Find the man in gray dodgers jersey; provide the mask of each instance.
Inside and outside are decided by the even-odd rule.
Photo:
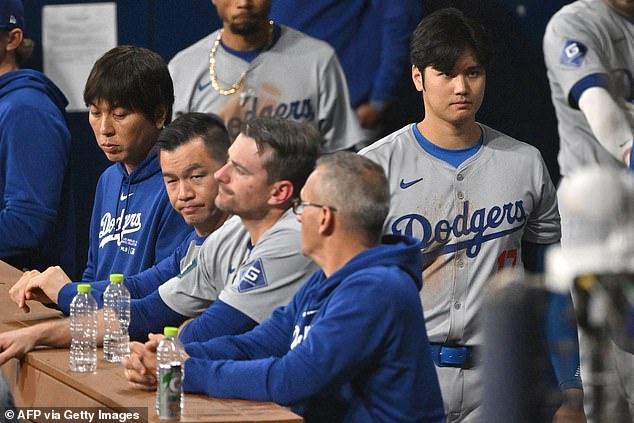
[[[275,116],[310,123],[322,133],[325,142],[323,149],[328,152],[350,148],[364,137],[351,105],[346,80],[334,50],[328,44],[285,26],[277,25],[268,19],[272,0],[211,0],[223,22],[223,27],[178,53],[169,63],[169,69],[174,81],[176,97],[173,109],[175,116],[189,111],[212,112],[223,118],[231,136],[235,137],[246,120],[258,116]]]
[[[552,17],[546,29],[543,46],[553,102],[557,116],[560,141],[559,163],[562,176],[566,176],[584,166],[596,164],[613,168],[625,168],[629,162],[634,130],[634,2],[627,0],[581,0],[565,6]],[[566,223],[563,215],[562,243],[566,241]]]
[[[277,118],[256,118],[248,123],[229,149],[229,159],[226,165],[215,173],[220,187],[215,201],[218,207],[235,215],[203,243],[195,267],[158,287],[161,300],[172,310],[187,317],[203,315],[189,323],[181,334],[182,341],[200,341],[219,335],[208,324],[217,324],[219,316],[218,307],[210,306],[213,300],[240,313],[231,315],[235,320],[247,318],[257,324],[267,318],[275,307],[286,304],[300,286],[317,268],[313,262],[301,255],[300,227],[290,208],[292,200],[297,197],[319,154],[320,134],[309,125]]]
[[[475,115],[483,100],[486,78],[486,68],[491,58],[490,42],[480,25],[466,18],[457,9],[442,9],[424,18],[413,34],[410,47],[413,83],[422,96],[426,115],[421,122],[407,126],[360,151],[384,168],[390,182],[391,204],[384,232],[412,236],[421,240],[424,270],[421,296],[428,334],[449,422],[481,422],[482,374],[474,357],[484,337],[477,321],[488,279],[506,267],[523,268],[527,244],[556,244],[560,236],[555,189],[538,150],[475,121]],[[572,375],[563,388],[580,396],[580,381]],[[569,411],[563,407],[556,412],[563,414]]]
[[[544,55],[550,84],[552,99],[557,115],[560,146],[558,160],[562,174],[565,178],[587,166],[594,165],[613,169],[634,168],[632,160],[632,142],[634,134],[634,2],[630,0],[580,0],[565,6],[552,17],[546,29],[543,42]],[[629,405],[630,417],[634,417],[634,356],[613,344],[614,360],[620,383],[608,383],[604,387],[609,393],[605,396],[615,398],[619,395],[614,391],[618,386]],[[574,213],[560,206],[562,225],[562,248],[574,247],[579,239],[587,236],[587,227],[574,219]],[[594,418],[597,411],[590,407],[593,402],[593,384],[598,380],[588,376],[585,370],[590,368],[590,341],[585,333],[581,332],[582,367],[586,386],[586,403],[589,418]],[[615,401],[610,401],[605,410],[614,420],[617,406]],[[607,367],[613,361],[605,359]]]

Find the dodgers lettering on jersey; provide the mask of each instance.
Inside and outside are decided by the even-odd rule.
[[[134,213],[126,214],[123,208],[119,216],[114,217],[108,212],[103,215],[100,221],[99,242],[99,248],[104,248],[104,246],[111,242],[116,242],[122,252],[133,255],[136,249],[137,244],[137,240],[127,237],[127,235],[137,232],[142,228],[142,213]]]
[[[419,239],[423,250],[434,243],[445,244],[440,252],[436,252],[434,256],[455,252],[465,249],[468,258],[475,258],[480,251],[483,243],[497,239],[522,229],[526,222],[527,216],[523,206],[523,199],[506,203],[500,206],[496,205],[489,208],[482,208],[474,210],[470,213],[468,200],[463,203],[463,212],[448,219],[442,219],[433,224],[425,216],[418,214],[408,214],[395,218],[391,226],[391,232],[396,235],[405,235]],[[473,235],[470,239],[463,239],[452,244],[447,244],[450,240],[452,235],[456,239]],[[511,226],[499,231],[493,231],[505,222]]]
[[[251,90],[240,94],[240,103],[241,109],[233,112],[226,120],[229,133],[232,138],[236,138],[243,127],[243,123],[255,117],[266,116],[277,117],[299,121],[306,121],[313,122],[316,118],[315,111],[315,107],[312,103],[311,98],[299,99],[288,102],[275,102],[274,99],[263,99]]]

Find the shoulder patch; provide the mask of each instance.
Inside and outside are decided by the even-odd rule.
[[[240,269],[240,273],[238,289],[239,292],[245,292],[268,286],[268,284],[264,270],[261,258],[259,258],[254,261],[244,266]]]
[[[579,67],[582,63],[585,56],[587,52],[587,47],[580,42],[573,40],[566,40],[560,59],[561,64],[570,66]]]

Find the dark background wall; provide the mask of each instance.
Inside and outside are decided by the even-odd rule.
[[[554,12],[571,1],[557,0],[466,0],[462,1],[442,0],[425,0],[426,11],[453,6],[482,22],[492,34],[496,51],[494,66],[488,76],[487,91],[483,107],[478,116],[478,120],[539,148],[542,152],[554,181],[558,182],[559,174],[556,158],[558,143],[555,114],[550,100],[541,47],[541,41],[547,21]],[[210,0],[118,0],[117,4],[118,44],[131,44],[150,48],[168,60],[177,52],[220,26],[220,22]],[[85,263],[89,219],[96,181],[99,175],[108,164],[95,143],[94,137],[88,125],[86,113],[69,113],[69,122],[73,136],[73,172],[79,227],[79,261]],[[41,14],[43,5],[83,3],[87,0],[23,0],[25,8],[26,35],[35,40],[37,47],[27,67],[42,70],[41,33]],[[402,112],[409,120],[422,115],[422,105],[415,100],[408,109]]]

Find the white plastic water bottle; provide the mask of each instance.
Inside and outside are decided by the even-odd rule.
[[[130,293],[123,283],[124,278],[124,274],[110,274],[110,283],[104,292],[103,297],[104,303],[103,312],[105,329],[103,347],[104,356],[105,360],[112,362],[120,362],[121,358],[129,354],[129,332],[128,332],[130,321]]]
[[[183,395],[182,382],[183,378],[182,355],[182,346],[177,338],[178,328],[172,327],[164,327],[164,337],[159,343],[157,349],[157,383],[156,412],[160,419],[179,419],[183,403]]]
[[[79,284],[77,287],[77,294],[71,303],[70,310],[70,330],[72,338],[69,357],[69,367],[71,371],[78,372],[95,372],[97,367],[97,305],[96,301],[90,292],[91,288],[91,284]]]

